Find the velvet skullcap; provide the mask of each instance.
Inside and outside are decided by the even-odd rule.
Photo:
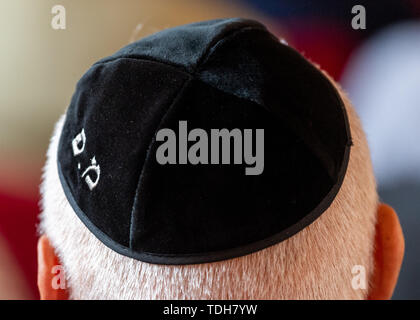
[[[335,88],[323,74],[294,49],[280,41],[256,21],[235,18],[208,21],[181,26],[159,32],[127,46],[94,64],[79,81],[67,112],[58,147],[58,170],[62,186],[68,200],[78,217],[99,240],[116,252],[141,261],[160,264],[190,264],[216,261],[246,255],[287,239],[309,225],[329,207],[340,188],[346,172],[351,143],[349,124],[343,102]],[[187,121],[188,129],[200,128],[208,132],[212,129],[264,129],[264,171],[258,175],[244,175],[245,164],[158,164],[155,154],[160,144],[156,139],[159,129],[168,128],[178,132],[179,121]]]

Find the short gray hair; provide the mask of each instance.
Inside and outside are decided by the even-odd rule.
[[[377,196],[367,142],[358,118],[345,95],[342,93],[349,116],[353,142],[348,170],[341,189],[329,209],[317,220],[299,233],[283,242],[249,255],[219,262],[183,266],[149,264],[120,255],[104,245],[90,232],[74,213],[65,196],[59,180],[56,161],[58,141],[65,115],[58,121],[48,150],[42,185],[42,207],[40,231],[48,237],[66,271],[67,282],[71,298],[76,299],[365,299],[369,290],[353,289],[352,284],[352,268],[356,265],[363,265],[368,280],[373,270],[373,248],[375,231]]]

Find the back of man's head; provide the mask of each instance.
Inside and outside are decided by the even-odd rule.
[[[294,236],[274,246],[242,257],[211,263],[188,265],[158,265],[137,261],[114,252],[99,241],[78,218],[69,204],[60,185],[57,169],[57,148],[64,117],[58,122],[49,150],[42,189],[43,195],[43,207],[41,229],[50,240],[64,267],[71,298],[78,299],[355,299],[364,299],[369,291],[352,287],[353,267],[359,265],[365,267],[367,279],[373,270],[373,247],[374,243],[377,197],[367,143],[359,121],[348,100],[343,96],[349,116],[353,145],[347,172],[341,188],[331,206],[313,223]]]
[[[188,25],[147,38],[94,65],[79,83],[68,112],[57,123],[48,151],[42,187],[41,231],[64,268],[69,296],[75,299],[365,299],[369,294],[369,284],[376,286],[374,249],[377,245],[378,198],[366,139],[359,120],[348,99],[335,82],[289,47],[280,43],[259,23],[240,19],[227,19]],[[205,161],[200,164],[174,164],[170,167],[157,164],[157,128],[174,125],[187,118],[196,127],[202,125],[208,130],[215,125],[266,128],[265,156],[266,166],[261,176],[243,176],[243,171],[227,163],[213,167]],[[380,274],[392,278],[385,295],[392,293],[401,261],[396,261]],[[42,267],[48,251],[44,241],[39,254]],[[399,224],[394,219],[387,230],[398,230]],[[142,77],[150,77],[147,84]],[[87,172],[97,171],[92,177]],[[355,284],[355,271],[359,277]]]

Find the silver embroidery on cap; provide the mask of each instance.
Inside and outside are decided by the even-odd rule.
[[[73,155],[76,156],[82,153],[84,150],[86,142],[86,138],[84,129],[82,129],[82,131],[73,139],[72,143]],[[80,142],[82,142],[82,146],[80,148],[79,146]]]

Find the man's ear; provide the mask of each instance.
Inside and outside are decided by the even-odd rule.
[[[68,299],[68,293],[64,271],[55,252],[48,239],[45,235],[42,235],[38,241],[38,287],[40,294],[41,300],[64,300]]]
[[[371,280],[368,299],[375,300],[382,300],[391,298],[397,282],[403,258],[405,244],[402,229],[397,215],[391,207],[385,204],[379,204],[377,212],[377,220],[375,242],[375,254],[374,252],[375,266],[374,273]]]

